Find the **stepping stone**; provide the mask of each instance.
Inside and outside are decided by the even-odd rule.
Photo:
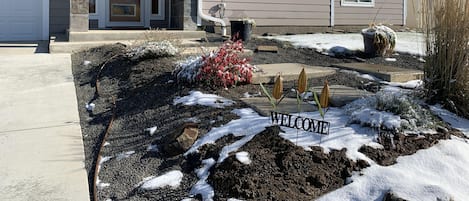
[[[390,66],[373,64],[361,63],[343,63],[341,64],[335,64],[332,66],[344,69],[356,71],[362,73],[369,74],[388,82],[407,82],[413,80],[419,80],[423,79],[423,75],[424,75],[423,71],[418,70],[414,70],[396,67]]]
[[[270,116],[270,113],[273,109],[267,97],[253,97],[251,98],[242,98],[241,100],[259,113],[264,116]],[[284,98],[277,107],[277,111],[283,113],[287,113],[291,114],[294,113],[298,113],[297,100],[293,98]],[[304,112],[310,112],[317,111],[317,107],[314,105],[310,104],[306,102],[301,102],[301,111]]]
[[[288,81],[297,80],[300,73],[304,67],[308,78],[316,78],[334,74],[336,73],[336,70],[332,68],[316,66],[311,66],[303,64],[295,63],[280,63],[278,64],[267,64],[257,65],[259,72],[255,72],[252,79],[252,84],[267,83],[274,83],[276,77],[278,73],[281,73],[284,81]]]
[[[278,49],[279,50],[277,46],[258,46],[257,49],[258,52],[267,52],[278,53]]]
[[[375,95],[372,93],[367,91],[354,88],[341,85],[331,85],[329,86],[330,92],[330,105],[333,107],[341,107],[357,99],[363,98],[365,97]],[[320,97],[323,86],[314,86],[316,87],[311,87],[311,89],[309,90],[316,92]]]

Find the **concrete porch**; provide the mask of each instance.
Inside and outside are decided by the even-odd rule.
[[[66,35],[60,35],[52,36],[49,45],[49,49],[50,53],[70,53],[86,49],[119,42],[129,44],[141,41],[175,40],[197,39],[206,38],[206,31],[195,31],[173,30],[90,30],[85,32],[69,32],[68,36]]]

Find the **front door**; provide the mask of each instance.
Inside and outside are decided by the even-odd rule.
[[[108,26],[120,27],[129,26],[144,26],[143,19],[143,13],[141,7],[141,0],[109,0],[108,9]]]

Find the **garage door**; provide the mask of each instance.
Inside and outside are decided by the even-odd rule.
[[[42,2],[47,0],[0,0],[0,41],[15,41],[36,40],[40,40],[47,39],[46,32],[44,34],[43,27],[43,20],[44,7],[49,5]]]

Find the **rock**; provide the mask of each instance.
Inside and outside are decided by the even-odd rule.
[[[406,200],[401,198],[396,195],[391,191],[388,191],[385,196],[384,195],[383,201],[406,201]]]
[[[199,133],[198,126],[197,124],[191,123],[187,123],[182,127],[183,128],[176,131],[171,135],[165,139],[163,141],[162,149],[163,153],[164,153],[169,156],[175,156],[183,153],[189,149],[193,144],[197,138]]]

